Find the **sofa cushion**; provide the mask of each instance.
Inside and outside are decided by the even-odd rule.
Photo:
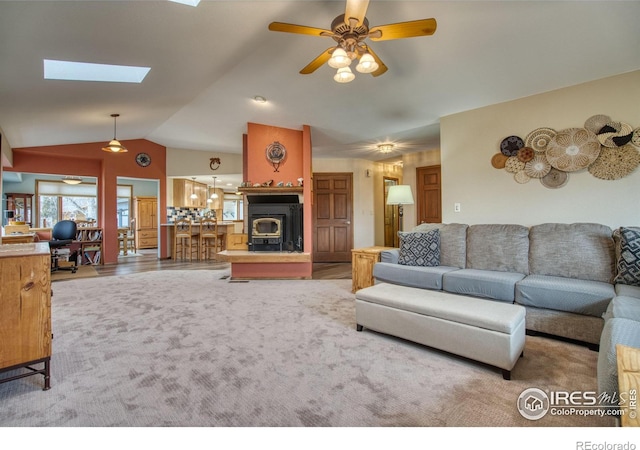
[[[440,264],[444,266],[448,266],[460,268],[465,268],[466,262],[466,238],[468,225],[464,224],[423,223],[415,227],[412,231],[429,231],[434,229],[438,229],[440,234]]]
[[[610,303],[603,317],[606,321],[612,318],[625,318],[638,321],[640,322],[640,299],[634,297],[616,296]]]
[[[427,232],[399,232],[400,250],[398,264],[410,266],[427,266],[431,267],[440,265],[440,245],[439,230],[435,229]]]
[[[391,248],[393,249],[382,250],[380,254],[380,261],[383,262],[389,263],[398,264],[399,254],[399,249],[397,248]]]
[[[467,261],[466,268],[483,270],[509,272],[517,272],[525,275],[529,273],[528,262],[529,241],[528,236],[528,228],[520,225],[511,225],[492,224],[488,225],[470,225],[467,234]]]
[[[515,301],[522,305],[568,312],[599,317],[604,313],[609,303],[616,294],[613,285],[602,282],[541,275],[529,275],[516,285]]]
[[[614,243],[611,229],[604,225],[588,223],[560,224],[556,222],[531,226],[529,236],[530,241],[529,266],[531,274],[555,276],[612,283],[615,266],[615,258]]]
[[[619,252],[617,256],[617,262],[616,266],[617,274],[614,281],[621,284],[636,286],[640,286],[640,228],[636,227],[622,227],[618,229],[620,239],[619,242]]]
[[[524,277],[522,273],[469,269],[462,269],[452,272],[448,272],[443,275],[443,290],[454,293],[508,302],[513,303],[516,283]]]
[[[459,269],[455,267],[443,266],[428,267],[416,266],[407,266],[391,263],[379,262],[374,265],[373,271],[373,275],[377,282],[384,282],[388,283],[426,289],[441,290],[443,285],[442,278],[445,273]]]
[[[616,284],[615,287],[616,294],[619,296],[635,297],[640,299],[640,286],[635,286],[620,284]]]
[[[640,347],[640,322],[623,318],[613,318],[605,322],[601,338],[597,364],[597,378],[599,395],[606,394],[608,398],[619,398],[618,378],[616,352],[615,344],[620,344],[633,347]],[[611,405],[617,406],[617,401]]]

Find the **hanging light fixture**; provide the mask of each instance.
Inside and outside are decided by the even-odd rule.
[[[198,197],[198,196],[195,192],[195,182],[196,178],[194,177],[192,177],[193,182],[192,187],[192,194],[190,196],[191,199],[197,199]]]
[[[342,83],[346,83],[351,82],[354,78],[355,80],[355,76],[352,72],[349,67],[345,67],[338,69],[337,73],[334,76],[334,80],[337,82]]]
[[[81,183],[82,182],[82,178],[75,176],[65,176],[62,180],[64,183],[72,185],[76,185]]]
[[[379,144],[377,145],[377,149],[382,153],[389,153],[394,149],[395,145],[396,144],[390,143],[382,143],[384,144]]]
[[[333,68],[337,69],[342,68],[349,66],[352,62],[347,53],[342,47],[338,46],[333,52],[331,57],[328,61],[328,65]]]
[[[107,146],[102,148],[102,150],[107,152],[114,153],[122,153],[129,151],[123,146],[121,144],[116,138],[116,120],[119,114],[110,114],[114,119],[114,137]]]
[[[210,198],[213,199],[217,199],[218,197],[218,195],[216,191],[216,176],[213,176],[214,182],[213,192]]]
[[[356,70],[361,73],[371,73],[377,70],[380,67],[371,54],[367,52],[363,54],[360,58],[359,62],[356,67]]]

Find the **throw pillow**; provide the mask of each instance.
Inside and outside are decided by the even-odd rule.
[[[619,229],[620,243],[620,250],[617,265],[617,274],[614,281],[617,283],[628,285],[640,286],[640,228],[636,227],[622,227]]]
[[[402,265],[417,266],[438,266],[440,263],[440,236],[438,228],[427,232],[399,232],[400,246],[398,263]]]

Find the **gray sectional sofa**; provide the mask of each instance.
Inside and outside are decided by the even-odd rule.
[[[380,263],[375,264],[373,273],[376,283],[387,283],[521,305],[526,308],[526,329],[531,334],[537,332],[563,337],[587,343],[594,349],[600,348],[598,367],[599,386],[604,392],[617,388],[617,370],[615,362],[615,344],[619,343],[640,348],[640,279],[636,287],[631,273],[631,281],[620,279],[619,267],[622,256],[619,232],[603,225],[591,223],[577,223],[571,224],[547,223],[528,227],[512,224],[422,224],[410,232],[401,234],[402,248],[382,251]],[[437,237],[439,254],[438,263],[429,265],[413,265],[406,255],[408,236],[427,234]],[[634,244],[638,247],[631,252],[640,252],[640,240]],[[640,228],[628,228],[639,233]]]

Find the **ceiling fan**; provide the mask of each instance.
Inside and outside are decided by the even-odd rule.
[[[327,49],[300,71],[301,74],[311,74],[326,62],[332,67],[338,69],[338,73],[333,78],[339,82],[349,82],[355,78],[349,67],[353,60],[358,59],[356,70],[362,73],[370,73],[375,77],[381,75],[387,71],[387,67],[365,42],[366,38],[376,41],[380,41],[432,35],[436,30],[437,25],[436,20],[432,18],[377,26],[370,28],[366,16],[369,0],[346,0],[345,13],[338,16],[332,21],[330,30],[279,22],[271,22],[268,30],[332,38],[338,44]]]

